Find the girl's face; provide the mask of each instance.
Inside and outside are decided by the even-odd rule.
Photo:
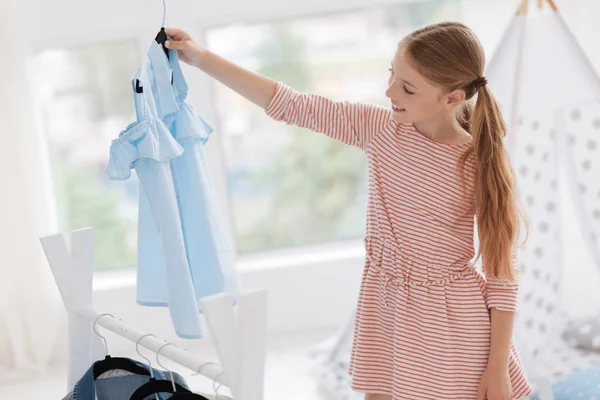
[[[456,91],[445,95],[438,87],[434,86],[421,75],[417,70],[412,67],[407,58],[406,52],[399,46],[391,63],[390,74],[386,96],[391,100],[394,120],[401,123],[415,123],[425,121],[429,121],[438,117],[443,113],[449,111],[456,106],[457,99],[452,97]]]

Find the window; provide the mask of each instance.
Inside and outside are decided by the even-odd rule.
[[[95,267],[104,269],[136,265],[138,181],[135,175],[127,181],[109,181],[105,173],[111,140],[117,137],[120,131],[135,118],[130,82],[139,64],[139,50],[136,42],[127,41],[115,43],[95,45],[78,48],[46,50],[36,57],[36,94],[40,96],[43,109],[43,127],[48,138],[53,178],[59,211],[60,230],[65,233],[75,229],[93,227],[95,238]]]
[[[218,117],[217,126],[224,145],[231,210],[238,252],[260,251],[283,247],[355,239],[364,236],[367,198],[366,163],[362,152],[319,134],[271,120],[262,110],[215,80],[215,99]],[[456,0],[441,0],[380,6],[335,14],[249,25],[231,25],[207,30],[205,41],[208,48],[231,61],[302,91],[318,93],[336,100],[364,101],[388,105],[385,95],[389,73],[388,67],[398,42],[402,37],[423,24],[459,18],[460,2]]]

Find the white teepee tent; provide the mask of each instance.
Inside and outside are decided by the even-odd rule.
[[[530,221],[530,231],[526,245],[519,249],[518,259],[523,278],[521,282],[520,306],[515,325],[515,340],[531,375],[556,379],[592,363],[600,363],[600,353],[587,355],[566,345],[561,338],[566,321],[563,305],[563,269],[578,267],[564,264],[560,211],[559,172],[563,170],[578,224],[584,243],[600,273],[600,80],[552,1],[540,0],[540,9],[545,2],[549,7],[534,13],[529,12],[528,1],[524,0],[508,28],[487,68],[486,75],[493,93],[500,102],[504,116],[509,125],[509,132],[506,139],[511,161],[516,172],[519,194]]]
[[[531,13],[529,1],[523,0],[487,67],[486,76],[492,91],[499,101],[509,128],[506,143],[516,173],[520,198],[531,223],[527,244],[519,249],[518,260],[522,275],[520,290],[520,307],[516,317],[514,338],[538,399],[553,400],[552,382],[592,364],[600,364],[600,352],[586,352],[570,346],[562,338],[566,314],[561,302],[563,298],[562,269],[576,267],[564,265],[561,237],[559,171],[565,171],[579,229],[600,275],[600,80],[562,18],[552,0],[538,0],[538,10]],[[330,399],[360,399],[361,395],[350,390],[347,365],[351,339],[351,323],[337,338],[318,352],[322,357],[318,369],[319,378]]]

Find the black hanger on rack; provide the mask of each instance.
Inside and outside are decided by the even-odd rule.
[[[177,391],[171,396],[169,400],[209,400],[206,397],[196,393],[191,392],[187,392]]]
[[[114,318],[111,314],[105,313],[98,316],[94,322],[93,329],[96,334],[104,341],[105,351],[105,358],[95,363],[93,369],[94,380],[98,379],[99,376],[108,371],[113,370],[124,370],[137,375],[150,375],[149,371],[132,360],[128,358],[115,357],[115,359],[109,355],[108,351],[106,338],[100,334],[96,329],[96,324],[99,318],[105,315],[109,315]]]
[[[113,370],[123,370],[132,373],[132,374],[149,376],[150,374],[148,370],[137,364],[131,359],[118,357],[114,358],[107,354],[104,359],[96,363],[94,366],[93,372],[94,380],[98,379],[99,376],[108,371]]]
[[[160,45],[161,45],[166,55],[167,59],[169,59],[169,51],[164,45],[168,38],[164,27],[165,23],[166,11],[166,0],[163,0],[163,18],[160,31],[158,33],[155,38],[155,41]],[[143,88],[144,87],[140,86],[140,81],[136,79],[136,93],[143,93]],[[173,78],[171,75],[171,84],[173,84]]]
[[[131,396],[129,400],[142,400],[154,394],[163,393],[171,393],[175,394],[171,398],[181,399],[181,397],[174,397],[179,395],[188,394],[199,396],[197,397],[190,397],[186,399],[194,399],[209,400],[201,395],[197,395],[175,382],[175,390],[173,390],[172,382],[168,380],[156,380],[155,378],[151,378],[148,382],[140,386]]]
[[[129,400],[142,400],[153,394],[155,395],[159,393],[170,393],[174,394],[169,399],[185,400],[208,400],[207,398],[199,394],[194,393],[175,382],[173,377],[173,373],[169,369],[170,380],[157,380],[152,377],[150,381],[140,386],[131,396]],[[164,369],[169,370],[160,363],[159,357],[161,349],[173,343],[166,343],[158,349],[156,356],[157,363]]]

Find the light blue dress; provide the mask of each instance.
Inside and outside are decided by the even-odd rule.
[[[197,299],[221,292],[227,292],[235,305],[241,290],[234,262],[233,248],[227,239],[220,210],[209,176],[205,159],[204,146],[214,129],[186,101],[188,87],[183,75],[176,50],[170,50],[168,60],[161,45],[152,40],[140,68],[131,82],[135,104],[137,120],[126,127],[111,144],[107,173],[110,179],[121,180],[129,178],[134,167],[140,180],[138,240],[137,295],[138,304],[150,306],[168,306],[177,335],[186,338],[202,338],[199,311]],[[144,89],[142,93],[136,93],[136,79]]]

